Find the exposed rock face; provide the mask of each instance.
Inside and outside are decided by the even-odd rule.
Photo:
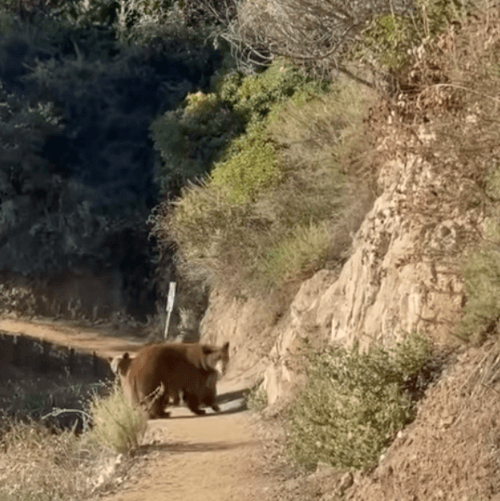
[[[357,234],[354,243],[354,253],[343,269],[337,281],[326,291],[318,302],[317,311],[317,324],[330,326],[330,340],[351,344],[357,339],[362,347],[374,339],[387,341],[415,331],[430,332],[437,338],[448,335],[462,304],[463,287],[460,279],[448,266],[430,257],[420,255],[419,247],[424,229],[421,221],[414,221],[400,213],[397,195],[399,187],[395,186],[378,198]]]
[[[210,293],[209,306],[200,325],[201,337],[202,342],[211,343],[219,345],[230,340],[230,361],[229,373],[234,377],[244,373],[250,385],[262,379],[262,374],[269,364],[270,351],[279,335],[288,323],[283,316],[286,306],[285,299],[278,294],[265,299],[259,298],[237,298],[225,294],[219,290],[215,290]]]
[[[252,299],[240,305],[223,303],[220,297],[213,298],[204,322],[205,331],[219,333],[222,337],[212,340],[219,343],[227,338],[235,341],[235,349],[261,346],[256,358],[268,362],[263,385],[271,404],[286,394],[293,382],[293,356],[299,338],[306,337],[322,342],[339,342],[351,346],[356,340],[362,349],[374,340],[387,343],[413,332],[427,333],[439,341],[451,335],[463,308],[464,296],[463,284],[457,271],[458,257],[464,248],[469,225],[474,218],[470,213],[453,211],[442,193],[460,185],[459,180],[450,179],[450,171],[437,168],[415,154],[401,153],[398,158],[387,161],[380,170],[379,183],[381,193],[354,238],[351,256],[339,274],[324,269],[302,284],[292,303],[286,319],[278,323],[273,319],[277,310],[267,299],[265,303]],[[422,134],[422,141],[432,141],[432,136]],[[455,196],[460,197],[459,188]]]

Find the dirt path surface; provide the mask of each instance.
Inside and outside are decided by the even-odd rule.
[[[186,407],[173,408],[170,419],[150,420],[144,444],[138,453],[137,468],[133,467],[118,490],[102,497],[105,501],[166,500],[172,501],[197,500],[266,500],[268,478],[265,474],[261,455],[262,446],[252,429],[251,417],[245,409],[243,394],[245,387],[245,378],[241,376],[237,379],[223,379],[218,386],[221,413],[213,413],[210,409],[205,416],[195,416]],[[27,335],[89,351],[104,357],[117,355],[124,351],[136,351],[142,342],[131,338],[125,339],[106,335],[102,330],[85,329],[61,324],[22,321],[17,319],[0,319],[0,330]]]
[[[69,346],[90,352],[95,352],[100,356],[105,357],[117,355],[124,351],[135,351],[139,348],[143,341],[130,337],[126,338],[109,335],[111,329],[101,328],[93,328],[78,327],[62,323],[36,321],[38,322],[31,322],[23,320],[0,317],[0,329],[9,332],[17,334],[25,334],[29,336],[35,337],[58,344]]]
[[[260,476],[257,457],[259,453],[260,445],[253,436],[249,426],[248,416],[244,413],[234,413],[192,418],[187,409],[174,409],[172,417],[168,420],[150,421],[148,433],[152,445],[148,446],[149,455],[153,452],[151,464],[141,469],[138,479],[131,478],[120,492],[104,498],[108,501],[165,500],[173,501],[196,500],[210,500],[217,501],[265,499],[266,482],[258,480]]]

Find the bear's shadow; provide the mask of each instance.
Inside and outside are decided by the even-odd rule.
[[[247,405],[245,397],[245,393],[249,390],[246,389],[223,393],[217,396],[217,403],[221,409],[219,412],[208,410],[206,414],[202,416],[199,416],[193,413],[185,415],[177,415],[166,419],[205,418],[213,417],[241,412],[247,410]]]

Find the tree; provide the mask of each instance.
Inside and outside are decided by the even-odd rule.
[[[316,0],[199,0],[204,6],[204,12],[210,12],[212,20],[218,20],[214,25],[215,38],[221,38],[230,43],[240,62],[254,62],[267,63],[278,56],[284,56],[309,66],[327,68],[338,68],[341,64],[341,57],[350,45],[374,17],[386,14],[402,14],[410,11],[412,7],[412,0]],[[220,8],[223,3],[226,8]]]

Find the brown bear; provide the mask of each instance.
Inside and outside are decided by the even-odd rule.
[[[107,357],[114,374],[120,377],[122,388],[126,397],[131,404],[135,404],[135,399],[131,392],[131,386],[126,381],[129,368],[133,358],[130,358],[129,353],[127,352],[122,355],[114,357]],[[180,404],[181,396],[180,392],[176,392],[172,390],[168,394],[170,404],[177,406]]]
[[[128,352],[110,362],[113,369],[120,377],[124,393],[129,402],[136,405],[145,405],[150,418],[166,417],[170,414],[164,411],[171,398],[178,404],[179,398],[179,392],[183,392],[187,406],[193,412],[200,415],[205,414],[205,410],[199,409],[200,405],[210,406],[216,411],[220,410],[216,402],[216,384],[219,374],[217,368],[220,363],[222,373],[225,373],[229,359],[229,341],[220,347],[196,343],[165,343],[148,345],[139,350],[135,358],[131,359]]]

